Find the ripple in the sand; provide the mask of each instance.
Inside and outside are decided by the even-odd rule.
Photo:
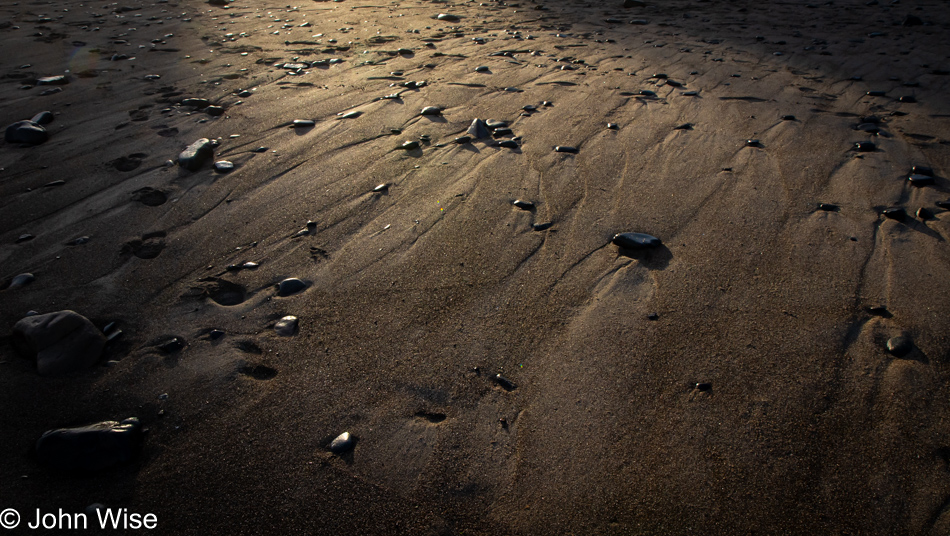
[[[165,193],[159,190],[149,187],[144,187],[132,193],[132,200],[136,201],[148,206],[159,206],[163,204],[167,201],[167,197]]]
[[[289,296],[301,292],[307,288],[307,284],[302,280],[295,278],[287,278],[277,284],[277,295],[283,297]]]
[[[283,317],[275,324],[274,329],[277,334],[281,336],[292,336],[296,334],[298,330],[299,321],[297,317],[289,315]]]
[[[348,432],[344,432],[332,440],[329,445],[329,450],[336,454],[342,454],[352,449],[355,445],[355,441],[352,435]]]
[[[616,234],[612,239],[612,243],[621,248],[634,250],[637,249],[643,249],[659,247],[662,243],[660,239],[649,234],[632,232]]]
[[[264,381],[270,380],[276,377],[278,373],[277,369],[261,364],[257,364],[253,365],[244,365],[238,370],[242,374],[248,376],[257,380]]]

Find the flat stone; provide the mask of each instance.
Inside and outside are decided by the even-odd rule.
[[[420,145],[418,141],[411,140],[409,141],[405,141],[399,148],[407,151],[419,149]]]
[[[307,120],[297,119],[292,122],[292,126],[295,128],[307,128],[315,126],[315,120]]]
[[[281,336],[292,336],[296,334],[298,329],[298,318],[294,316],[284,316],[275,324],[274,329],[277,334]]]
[[[331,441],[329,448],[330,451],[336,454],[341,454],[350,450],[354,447],[355,443],[354,439],[349,432],[344,432]]]
[[[504,140],[497,143],[496,144],[497,147],[515,149],[519,147],[518,142],[508,139],[510,140]]]
[[[8,126],[5,131],[5,141],[9,143],[18,143],[36,145],[43,143],[48,140],[48,134],[46,129],[39,124],[28,120],[16,122]]]
[[[226,173],[232,171],[235,167],[233,163],[229,161],[223,160],[215,162],[213,166],[215,170],[220,173]]]
[[[756,139],[747,139],[745,143],[746,148],[747,147],[754,147],[758,148],[762,147],[760,140]]]
[[[900,221],[906,219],[907,214],[904,208],[898,207],[894,207],[885,209],[882,213],[886,218],[892,219]]]
[[[31,118],[31,121],[37,124],[41,125],[45,125],[53,122],[55,116],[49,111],[43,111],[38,113]]]
[[[14,277],[7,288],[11,289],[27,285],[35,280],[35,276],[30,273],[23,273]]]
[[[897,336],[889,339],[886,344],[888,352],[897,357],[904,357],[912,351],[914,347],[910,339],[904,336]]]
[[[187,98],[182,100],[180,104],[183,106],[198,108],[204,108],[209,106],[210,102],[208,99],[200,98]]]
[[[619,125],[615,123],[607,123],[606,128],[610,130],[617,130],[619,129]]]
[[[571,153],[574,154],[578,153],[578,149],[576,147],[570,146],[560,146],[560,145],[554,147],[555,152],[567,153]]]
[[[35,85],[65,85],[69,83],[68,79],[63,75],[57,75],[55,76],[51,76],[38,78]]]
[[[469,136],[462,136],[454,139],[453,142],[457,144],[467,144],[471,143],[473,137]]]
[[[501,387],[506,391],[511,391],[516,390],[517,386],[514,382],[500,374],[496,374],[492,379],[497,384]]]
[[[485,121],[485,125],[489,130],[493,130],[499,128],[507,127],[509,122],[500,120],[488,119],[490,120]]]
[[[780,118],[784,121],[794,121],[796,120],[796,116],[792,115],[784,115]]]
[[[441,13],[437,15],[436,19],[441,21],[456,22],[460,20],[459,16],[452,14],[445,13]]]
[[[162,343],[157,346],[160,350],[167,354],[171,354],[179,352],[184,349],[187,345],[184,339],[180,337],[174,336]]]
[[[858,142],[854,144],[854,149],[859,152],[872,152],[876,150],[876,145],[871,142]]]
[[[820,203],[818,207],[819,210],[830,212],[834,212],[839,210],[839,206],[835,204],[831,203]]]
[[[36,444],[36,454],[39,462],[58,471],[88,473],[103,470],[131,461],[138,450],[144,437],[141,424],[137,418],[129,418],[120,422],[107,421],[81,427],[50,430],[43,434]]]
[[[531,210],[535,208],[535,204],[529,201],[518,199],[511,203],[516,207],[523,210]]]
[[[918,187],[930,185],[934,184],[934,177],[928,175],[918,174],[912,174],[907,179],[910,184]]]
[[[209,106],[205,109],[205,113],[212,116],[220,116],[224,114],[225,110],[222,106]]]
[[[654,248],[661,245],[661,239],[648,234],[632,232],[615,234],[611,242],[621,248],[628,249],[641,249]]]
[[[543,231],[548,229],[553,226],[553,222],[545,222],[543,223],[536,223],[532,225],[533,230],[538,231]]]
[[[39,315],[27,316],[13,326],[12,342],[18,350],[29,358],[35,359],[38,373],[44,376],[52,376],[66,374],[91,367],[100,359],[106,340],[102,333],[85,317],[73,311],[66,310]]]
[[[911,170],[911,174],[915,174],[928,176],[932,177],[934,176],[934,172],[932,168],[924,166],[918,166],[914,165]]]
[[[193,143],[180,153],[178,159],[180,167],[190,171],[198,171],[208,161],[212,159],[213,155],[213,145],[210,139],[202,138]]]
[[[478,66],[477,68],[476,66],[475,72],[483,73],[488,72],[490,71],[489,67],[485,66]]]
[[[390,185],[387,183],[382,183],[378,185],[373,189],[374,194],[375,193],[383,193],[387,191],[388,191]]]
[[[928,209],[924,207],[919,207],[915,214],[917,218],[923,221],[930,220],[934,218],[933,212]]]
[[[440,107],[434,106],[427,106],[421,110],[420,115],[429,116],[436,116],[441,115],[442,111]]]
[[[277,285],[278,289],[277,295],[283,297],[292,295],[302,291],[307,288],[306,283],[299,279],[295,278],[289,278],[282,281]]]

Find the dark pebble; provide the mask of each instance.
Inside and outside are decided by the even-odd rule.
[[[867,91],[866,94],[868,96],[878,97],[882,97],[886,95],[886,91],[876,90],[870,90],[872,91]]]
[[[907,95],[899,97],[899,102],[906,103],[916,103],[917,101],[915,97],[910,95]]]
[[[783,115],[781,118],[782,120],[787,121],[794,121],[796,120],[796,116],[792,115]]]
[[[507,121],[488,119],[490,120],[485,121],[485,125],[489,130],[493,130],[509,126]]]
[[[694,389],[705,392],[708,392],[712,390],[712,384],[707,382],[702,382],[700,383],[696,383],[693,385]]]
[[[495,146],[505,148],[510,148],[514,149],[519,147],[518,143],[513,140],[504,140],[495,144]]]
[[[548,229],[552,227],[553,226],[553,222],[547,222],[543,223],[537,223],[532,225],[533,230],[538,231],[543,231]]]
[[[621,248],[628,249],[641,249],[657,247],[661,245],[661,240],[651,235],[643,233],[627,232],[616,234],[612,239],[612,243]]]
[[[31,121],[40,125],[45,125],[53,122],[55,116],[49,111],[44,111],[35,115],[31,120]]]
[[[947,200],[943,201],[936,201],[935,205],[941,208],[950,210],[950,200]]]
[[[269,149],[266,147],[261,146],[263,147],[258,147],[256,148],[251,150],[251,152],[256,153],[263,153],[267,151]]]
[[[466,144],[471,143],[472,139],[470,136],[462,136],[454,139],[454,143],[459,144]]]
[[[913,174],[923,175],[933,177],[934,173],[932,168],[923,166],[913,166],[911,172]]]
[[[7,288],[11,289],[27,285],[35,280],[35,276],[30,273],[23,273],[14,277]]]
[[[916,212],[916,217],[921,220],[924,221],[930,220],[934,218],[934,214],[928,209],[924,207],[920,207]]]
[[[876,145],[871,142],[858,142],[854,144],[854,149],[858,152],[872,152],[876,150]]]
[[[745,143],[746,148],[747,147],[754,147],[761,148],[762,146],[761,142],[757,139],[747,139]]]
[[[610,130],[617,130],[619,129],[619,125],[615,123],[607,123],[607,124],[606,128]]]
[[[674,130],[692,130],[693,128],[693,124],[691,123],[685,123],[674,127]]]
[[[274,329],[277,334],[281,336],[292,336],[296,334],[298,330],[298,318],[294,316],[284,316],[275,324]]]
[[[305,120],[297,119],[292,122],[292,126],[295,128],[307,128],[315,126],[315,120]]]
[[[32,234],[27,233],[23,233],[25,234],[21,234],[16,240],[15,243],[20,243],[25,242],[31,240],[35,238]]]
[[[221,173],[228,173],[234,169],[234,165],[231,161],[221,160],[223,161],[218,161],[214,163],[214,168],[216,172]]]
[[[910,184],[918,187],[930,185],[934,184],[934,177],[926,175],[920,174],[912,174],[907,179]]]
[[[557,152],[568,153],[578,153],[578,149],[576,147],[568,146],[555,146],[554,150]]]
[[[41,125],[32,121],[27,120],[25,121],[19,121],[8,126],[5,131],[5,141],[9,143],[18,143],[36,145],[43,143],[48,140],[48,134],[46,129]]]
[[[203,108],[209,106],[210,103],[208,99],[200,98],[187,98],[182,100],[180,104],[183,106],[198,108]]]
[[[22,319],[14,325],[11,339],[14,347],[28,358],[35,360],[37,371],[41,376],[53,376],[65,374],[89,368],[97,362],[105,345],[105,339],[97,327],[85,317],[73,311],[65,310],[41,315],[32,315]]]
[[[913,349],[913,345],[909,338],[902,336],[897,336],[889,339],[886,344],[888,352],[897,357],[903,357],[910,353]]]
[[[907,215],[905,209],[900,207],[886,208],[882,213],[886,218],[892,219],[900,221],[905,219]]]
[[[427,106],[421,110],[420,114],[424,116],[436,116],[441,115],[442,111],[440,107],[434,106]]]
[[[531,210],[535,207],[535,203],[528,201],[519,199],[511,203],[516,207],[523,210]]]
[[[820,203],[818,207],[820,209],[819,210],[831,212],[836,211],[838,211],[840,207],[838,205],[830,203]]]
[[[506,378],[500,374],[496,374],[493,378],[494,382],[507,391],[511,391],[517,388],[516,384],[510,380]]]
[[[442,14],[437,15],[436,19],[442,21],[453,22],[457,22],[461,19],[457,15],[444,13],[440,13]]]
[[[880,317],[889,318],[893,315],[883,306],[872,306],[868,308],[869,314]]]
[[[289,278],[282,281],[277,285],[278,289],[277,296],[285,297],[303,291],[308,286],[302,280],[295,278]]]
[[[403,143],[399,148],[405,150],[409,151],[419,149],[420,145],[418,141],[411,140]]]
[[[36,79],[36,85],[65,85],[69,83],[68,79],[63,75],[58,75],[54,76],[44,77]]]
[[[924,24],[922,19],[916,15],[908,14],[903,20],[901,24],[905,27],[919,26]]]
[[[224,114],[224,108],[219,106],[209,106],[205,109],[205,113],[212,116],[220,116]]]
[[[173,337],[165,342],[158,345],[158,348],[165,353],[170,354],[179,352],[185,348],[186,344],[182,338],[178,337]]]
[[[336,454],[341,454],[350,450],[354,447],[355,443],[353,438],[349,432],[344,432],[332,440],[329,446],[330,451]]]
[[[210,340],[217,340],[221,338],[225,335],[225,331],[218,329],[212,329],[209,333],[208,335]]]
[[[655,321],[659,319],[659,317],[658,313],[652,312],[654,313],[649,313],[647,316],[648,319],[652,321]]]

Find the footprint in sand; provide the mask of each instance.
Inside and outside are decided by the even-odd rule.
[[[141,239],[135,239],[126,243],[122,249],[122,253],[126,254],[130,253],[141,259],[153,259],[159,256],[162,251],[165,247],[165,242],[164,238],[166,234],[163,230],[144,234]]]
[[[132,193],[132,200],[139,202],[145,205],[153,207],[163,205],[167,200],[167,196],[163,191],[148,187],[144,187]]]
[[[276,369],[262,364],[248,364],[241,366],[238,370],[238,372],[243,375],[248,376],[256,380],[264,381],[273,379],[277,376],[278,372]]]

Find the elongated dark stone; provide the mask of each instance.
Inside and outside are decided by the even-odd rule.
[[[611,242],[624,249],[642,249],[659,247],[662,243],[660,239],[649,234],[632,232],[615,234]]]

